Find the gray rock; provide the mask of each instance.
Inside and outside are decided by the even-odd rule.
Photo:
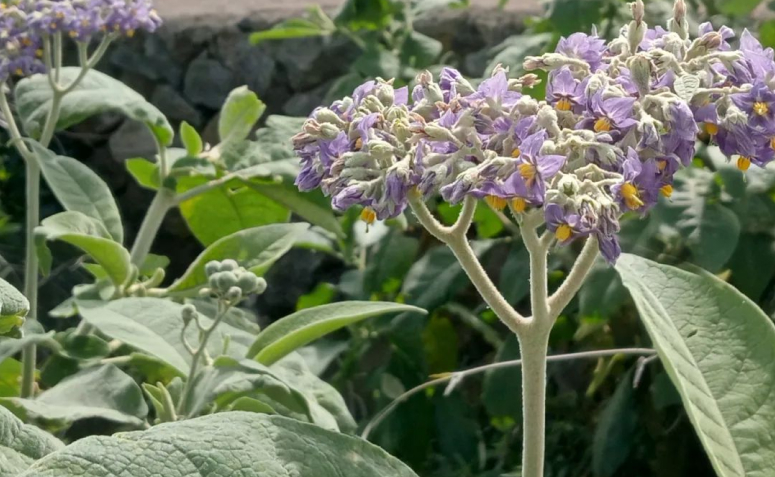
[[[267,47],[251,45],[249,41],[249,36],[235,28],[225,31],[218,35],[216,42],[216,57],[220,58],[224,65],[234,73],[239,83],[247,85],[249,89],[255,92],[260,96],[267,96],[276,68],[276,62],[270,55]]]
[[[346,72],[360,52],[348,39],[341,37],[312,37],[286,40],[267,43],[278,63],[283,66],[287,73],[288,82],[291,88],[296,91],[305,91],[333,78],[340,76]]]
[[[203,121],[202,115],[191,105],[173,87],[166,85],[159,85],[155,90],[151,98],[151,102],[166,116],[171,120],[185,121],[194,126],[198,127],[202,125]]]
[[[208,58],[203,54],[190,64],[184,80],[184,94],[193,104],[219,110],[228,95],[238,84],[234,75],[231,71],[218,61]]]
[[[322,85],[310,91],[296,94],[285,102],[282,108],[283,114],[290,116],[307,116],[317,107],[323,104],[326,95],[331,87],[332,82],[327,82]]]
[[[138,157],[153,158],[157,151],[154,137],[144,124],[133,120],[126,120],[111,136],[109,140],[109,147],[115,161],[122,161],[131,158]]]

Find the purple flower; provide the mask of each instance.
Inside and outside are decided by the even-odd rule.
[[[762,81],[756,81],[748,92],[732,95],[732,99],[736,106],[748,114],[750,126],[762,133],[769,134],[775,134],[775,95]]]
[[[643,212],[655,204],[658,198],[659,188],[657,180],[658,168],[654,159],[648,159],[642,163],[634,149],[629,148],[627,156],[622,165],[623,182],[612,187],[612,192],[620,205],[628,210]]]
[[[582,121],[577,125],[577,129],[590,129],[597,133],[615,132],[620,134],[612,135],[615,139],[627,130],[638,123],[633,116],[633,106],[636,100],[635,98],[627,97],[611,97],[604,100],[602,96],[603,90],[598,90],[589,100]]]
[[[522,97],[521,93],[514,91],[509,91],[508,86],[508,80],[505,71],[498,71],[491,77],[481,82],[476,92],[464,98],[465,103],[469,105],[484,101],[492,102],[507,108],[512,106]]]
[[[741,36],[740,43],[740,50],[743,54],[754,79],[765,80],[775,72],[775,63],[774,59],[775,55],[772,48],[764,48],[758,40],[745,28]]]
[[[662,27],[658,25],[651,29],[647,29],[643,39],[639,45],[642,50],[648,50],[665,47],[663,37],[669,33]]]
[[[730,28],[724,25],[719,28],[718,32],[721,36],[722,42],[718,49],[718,50],[723,51],[727,51],[731,49],[731,47],[727,40],[735,37],[734,31]],[[710,22],[705,22],[700,24],[698,28],[700,36],[712,32],[716,31]]]
[[[661,138],[664,154],[675,154],[680,158],[683,165],[688,166],[694,158],[696,137],[699,131],[692,112],[688,105],[682,102],[675,102],[670,105],[668,121],[665,124],[667,131]]]
[[[598,70],[602,65],[603,56],[607,48],[605,41],[596,35],[588,35],[584,33],[574,33],[566,38],[562,37],[559,41],[555,51],[569,57],[585,61],[590,67],[592,71]]]
[[[546,131],[541,131],[530,136],[523,141],[519,149],[519,158],[521,162],[517,167],[516,173],[523,181],[529,192],[527,197],[537,197],[542,203],[545,190],[546,182],[554,176],[562,167],[565,163],[565,157],[560,155],[540,155],[540,151],[547,136]]]
[[[588,236],[590,231],[582,222],[580,217],[577,213],[571,212],[566,212],[564,208],[557,204],[552,203],[545,205],[544,212],[547,230],[553,232],[559,243],[566,244],[579,237]]]
[[[551,72],[546,90],[546,96],[547,102],[551,103],[559,111],[573,111],[578,113],[582,109],[582,105],[584,94],[584,87],[583,83],[575,79],[569,68],[563,68]]]

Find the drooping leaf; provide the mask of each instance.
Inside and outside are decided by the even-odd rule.
[[[626,460],[634,443],[633,435],[637,429],[637,410],[634,397],[633,380],[634,371],[625,374],[601,415],[595,431],[592,453],[592,466],[595,477],[612,477]]]
[[[7,476],[14,476],[26,470],[32,463],[53,452],[64,448],[64,444],[53,436],[34,426],[25,424],[5,408],[0,407],[0,475]]]
[[[193,294],[207,283],[207,276],[204,269],[207,263],[214,260],[234,259],[242,266],[258,274],[263,274],[278,259],[290,249],[296,237],[308,229],[308,224],[300,223],[292,224],[276,224],[244,230],[223,238],[215,242],[199,255],[182,276],[167,289],[168,293],[180,295]]]
[[[249,90],[245,85],[232,91],[227,98],[221,110],[218,129],[220,139],[222,144],[232,142],[242,141],[247,138],[250,132],[265,110],[266,106],[258,97],[255,93]]]
[[[388,313],[403,312],[413,312],[425,314],[425,310],[413,306],[382,302],[363,302],[351,301],[331,304],[305,309],[283,318],[271,324],[260,333],[248,351],[247,357],[252,358],[266,365],[270,365],[296,349],[340,328],[370,317]]]
[[[14,287],[2,278],[0,278],[0,335],[6,334],[15,328],[19,327],[23,324],[30,307],[29,303],[26,297]]]
[[[180,130],[179,132],[181,141],[185,148],[188,155],[195,156],[199,155],[203,151],[204,145],[201,137],[194,127],[185,121],[182,121],[180,125]]]
[[[119,243],[123,242],[124,231],[118,207],[114,198],[107,184],[87,166],[73,158],[57,155],[33,141],[29,141],[36,156],[46,182],[65,209],[69,211],[79,212],[101,222],[114,240]]]
[[[261,476],[286,475],[290,472],[299,477],[372,477],[376,476],[417,477],[408,467],[379,448],[365,441],[284,417],[243,412],[228,412],[154,427],[148,431],[125,433],[115,437],[98,436],[85,438],[39,461],[18,477],[62,477],[67,474],[94,477],[137,477],[141,475],[170,475],[212,477],[237,474]]]
[[[112,111],[122,113],[134,120],[145,123],[163,146],[171,144],[175,133],[162,113],[139,94],[121,82],[95,70],[90,70],[78,85],[62,100],[60,117],[57,123],[57,129],[64,129],[97,114]],[[53,93],[46,74],[37,74],[19,81],[14,92],[17,110],[25,130],[31,137],[39,137],[53,102]],[[81,74],[81,67],[63,67],[60,72],[61,81],[68,85]]]
[[[207,191],[179,204],[180,211],[191,231],[200,242],[207,246],[224,237],[249,228],[288,221],[290,214],[286,208],[263,195],[239,183],[238,188],[227,184]],[[181,178],[178,182],[178,192],[182,193],[195,187],[206,183],[210,180],[202,175],[186,178]],[[215,216],[218,221],[212,221]]]
[[[130,425],[141,426],[148,410],[140,389],[133,379],[115,366],[109,364],[88,368],[65,379],[52,388],[45,391],[34,399],[8,398],[0,399],[0,403],[13,411],[26,417],[64,423],[68,423],[87,418],[99,418]]]
[[[113,240],[111,236],[102,223],[79,212],[67,211],[47,218],[35,229],[36,243],[41,268],[45,274],[49,273],[53,259],[46,243],[51,240],[58,240],[71,244],[90,256],[93,260],[103,268],[115,285],[119,285],[125,282],[130,275],[131,265],[129,252],[119,243]]]
[[[166,300],[155,298],[123,298],[106,303],[90,303],[78,302],[79,310],[84,320],[104,334],[152,356],[171,366],[183,376],[189,372],[191,357],[182,342],[181,337],[183,322],[181,315],[182,305]],[[207,347],[209,354],[214,357],[222,354],[224,340],[227,335],[230,337],[229,356],[243,357],[255,336],[249,333],[222,322],[212,334]],[[194,346],[198,343],[199,332],[194,325],[187,327],[185,336],[188,342]],[[208,316],[199,316],[202,323],[208,326],[213,322]]]
[[[715,469],[719,476],[766,477],[775,466],[775,393],[775,325],[754,303],[732,287],[706,272],[698,270],[686,271],[660,264],[633,255],[623,254],[616,267],[634,299],[646,328],[672,381],[678,390],[691,421]]]

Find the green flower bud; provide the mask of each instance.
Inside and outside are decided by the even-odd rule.
[[[257,284],[254,293],[259,294],[259,295],[264,293],[267,287],[267,283],[265,279],[261,277],[257,277]]]
[[[188,324],[191,320],[195,319],[198,313],[194,305],[190,304],[185,304],[181,309],[181,316],[183,320],[184,324]]]
[[[221,263],[217,261],[214,260],[209,262],[205,265],[205,274],[209,277],[214,274],[220,271]]]
[[[239,301],[243,297],[243,293],[241,288],[237,286],[232,286],[234,287],[229,288],[225,295],[226,299],[233,302]]]
[[[241,289],[244,294],[248,294],[253,293],[258,285],[259,279],[254,273],[247,272],[238,277],[237,286]]]
[[[219,278],[223,272],[217,272],[209,276],[208,281],[209,288],[215,290],[219,289]]]
[[[236,270],[239,266],[239,265],[235,260],[231,259],[226,259],[221,262],[220,269],[221,272],[230,272]]]
[[[237,281],[237,277],[234,272],[226,271],[221,271],[217,276],[217,287],[221,292],[225,292],[236,285]]]

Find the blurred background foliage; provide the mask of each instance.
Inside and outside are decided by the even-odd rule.
[[[277,289],[251,305],[263,324],[290,311],[342,300],[380,300],[404,302],[428,309],[428,317],[398,316],[363,322],[303,350],[314,370],[339,389],[362,429],[374,415],[405,391],[430,379],[433,375],[519,357],[516,341],[482,302],[450,252],[417,226],[411,216],[369,227],[358,220],[358,211],[350,211],[338,220],[344,233],[339,236],[316,227],[304,244],[284,257],[266,278]],[[710,476],[714,475],[669,379],[658,362],[642,363],[633,358],[616,358],[551,364],[549,370],[547,477]],[[760,305],[771,316],[775,311],[775,170],[752,169],[744,176],[708,141],[700,142],[693,166],[678,173],[673,199],[665,200],[645,219],[634,216],[623,222],[622,249],[668,264],[693,263],[723,277]],[[429,389],[401,404],[369,437],[425,476],[519,476],[520,369],[508,368],[464,380],[447,393],[443,387]],[[414,22],[441,9],[468,8],[467,0],[348,0],[337,13],[311,7],[306,15],[251,35],[253,44],[297,37],[342,36],[358,47],[359,54],[346,73],[331,84],[329,100],[345,95],[369,77],[395,78],[396,84],[409,84],[420,69],[438,70],[442,64],[461,67],[464,57],[453,38],[435,39],[415,31]],[[650,345],[629,297],[613,270],[600,262],[579,295],[562,316],[550,339],[551,353]],[[560,37],[595,27],[601,36],[613,38],[630,13],[623,0],[554,0],[544,4],[544,15],[525,19],[525,28],[473,60],[483,77],[499,62],[519,76],[524,57],[553,49]],[[504,295],[522,311],[528,312],[527,257],[511,219],[480,204],[470,239]],[[756,30],[765,47],[775,47],[775,7],[755,0],[688,0],[694,28],[703,21]],[[0,169],[2,196],[0,221],[0,276],[12,279],[21,264],[18,227],[23,217],[19,159],[7,158]],[[62,263],[43,286],[65,289],[84,279],[75,257]],[[576,253],[574,245],[551,255],[550,287],[560,284]],[[647,0],[647,23],[660,26],[670,16],[672,0]],[[459,210],[440,204],[435,212],[451,224]],[[43,213],[56,212],[56,202],[49,196]],[[55,289],[43,307],[48,310],[57,304]],[[528,93],[543,98],[543,84]],[[291,156],[287,146],[271,153]],[[178,245],[161,243],[161,249]]]

